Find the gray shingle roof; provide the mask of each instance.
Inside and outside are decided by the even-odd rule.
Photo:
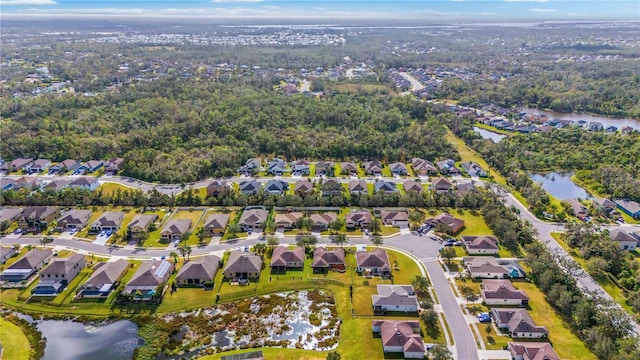
[[[176,280],[199,279],[208,281],[212,281],[214,279],[218,269],[220,258],[214,255],[207,255],[194,260],[190,260],[183,265],[176,276]]]

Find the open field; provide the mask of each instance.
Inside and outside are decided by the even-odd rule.
[[[2,344],[2,358],[10,360],[29,360],[30,356],[30,349],[31,347],[28,339],[21,329],[18,326],[3,318],[0,318],[0,344]]]
[[[125,186],[119,183],[109,182],[104,182],[99,186],[98,191],[102,191],[103,194],[112,195],[119,190],[121,191],[130,190],[134,190],[135,188]]]

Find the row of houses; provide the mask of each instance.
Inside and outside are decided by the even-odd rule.
[[[3,191],[26,189],[29,190],[40,190],[45,191],[49,190],[54,191],[60,191],[64,189],[83,189],[93,191],[99,187],[100,183],[96,178],[82,177],[72,180],[56,180],[49,182],[41,182],[38,178],[25,176],[17,179],[7,178],[0,179],[0,186]]]
[[[76,175],[95,173],[103,168],[106,175],[115,175],[121,170],[124,164],[124,159],[115,157],[107,160],[90,160],[86,162],[82,162],[74,159],[68,159],[56,164],[47,159],[18,158],[8,162],[0,159],[0,172],[8,173],[13,172],[22,171],[29,174],[36,174],[46,172],[50,175],[67,173],[72,172]]]
[[[336,163],[328,161],[311,162],[307,160],[297,160],[287,164],[284,160],[278,158],[274,158],[265,162],[259,158],[252,158],[247,160],[245,164],[237,170],[239,173],[248,174],[255,174],[262,171],[270,175],[279,176],[289,173],[293,175],[306,176],[310,175],[311,165],[315,163],[315,176],[335,176],[335,170],[338,169],[340,174],[357,176],[359,167],[357,163],[352,161],[348,161]],[[410,174],[408,165],[412,166],[414,176],[430,176],[439,174],[448,175],[460,175],[461,173],[459,169],[455,167],[455,161],[450,159],[433,162],[420,158],[412,158],[409,163],[395,162],[388,165],[390,173],[395,176],[406,176]],[[381,176],[386,165],[378,160],[371,160],[362,163],[362,169],[366,175],[375,176]],[[472,176],[477,170],[475,169],[481,169],[479,165],[474,163],[468,163],[466,168],[463,162],[462,167]],[[470,173],[468,169],[472,170]]]

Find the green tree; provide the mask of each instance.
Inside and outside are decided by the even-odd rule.
[[[451,264],[451,260],[456,257],[456,252],[454,248],[452,247],[443,247],[441,251],[440,252],[440,256],[444,259],[447,264]]]
[[[370,226],[370,231],[375,235],[379,235],[381,231],[382,227],[382,224],[379,218],[374,218]]]
[[[334,238],[335,243],[341,246],[341,248],[344,244],[348,243],[348,238],[346,234],[342,233],[337,233]]]
[[[300,246],[307,247],[312,246],[317,244],[318,240],[318,238],[314,235],[305,235],[300,237],[297,241],[297,245]]]
[[[177,264],[178,260],[178,253],[175,252],[175,251],[171,251],[173,252],[170,252],[169,256],[173,259],[174,264]]]
[[[341,355],[336,351],[332,351],[328,353],[326,359],[329,360],[339,360],[341,359]]]
[[[267,239],[267,245],[271,247],[273,247],[279,245],[279,241],[277,237],[273,236],[269,236]]]
[[[448,348],[447,349],[446,345],[440,344],[436,344],[435,346],[430,349],[428,353],[429,359],[434,360],[454,360],[452,355]]]
[[[379,235],[372,235],[370,239],[371,243],[377,247],[378,247],[383,244],[383,238]]]
[[[340,218],[338,218],[329,224],[329,228],[334,232],[338,232],[341,231],[344,226],[344,220]]]
[[[230,238],[235,238],[237,235],[241,230],[240,226],[236,223],[233,223],[228,226],[227,230],[228,234],[229,232]]]
[[[413,227],[417,226],[417,225],[421,224],[424,219],[424,215],[421,211],[417,210],[413,210],[409,212],[409,220]]]

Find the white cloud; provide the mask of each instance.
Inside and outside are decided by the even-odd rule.
[[[27,6],[48,5],[56,5],[58,1],[52,0],[0,0],[0,5],[3,6]]]
[[[501,16],[502,14],[490,12],[481,12],[479,13],[478,14],[478,15],[485,16]]]
[[[550,0],[503,0],[506,2],[528,2],[545,3],[549,1]]]
[[[552,13],[557,11],[555,9],[543,8],[533,8],[531,9],[527,9],[531,12],[544,13]]]
[[[213,3],[259,3],[265,1],[263,0],[212,0]]]

